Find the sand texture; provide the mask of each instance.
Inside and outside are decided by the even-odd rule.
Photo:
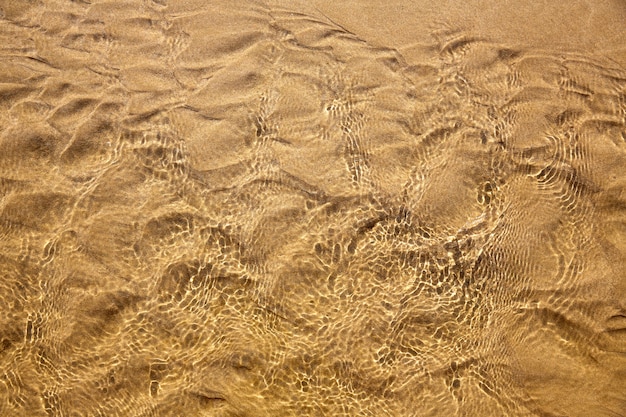
[[[391,1],[103,0],[1,0],[0,15],[0,417],[475,417],[626,417],[626,4],[622,1],[451,1]]]

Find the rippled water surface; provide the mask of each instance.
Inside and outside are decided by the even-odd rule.
[[[395,416],[626,416],[626,53],[615,39],[626,27],[624,3],[609,1],[575,13],[555,7],[509,22],[479,1],[463,25],[456,10],[432,12],[405,0],[402,8],[381,7],[382,2],[194,1],[4,1],[0,8],[0,417]],[[594,41],[591,25],[612,4],[615,18]],[[472,15],[488,16],[472,26]]]

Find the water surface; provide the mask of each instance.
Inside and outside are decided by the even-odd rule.
[[[448,2],[439,6],[400,1],[378,2],[145,1],[1,2],[0,39],[0,305],[0,416],[128,417],[203,416],[626,416],[626,109],[623,2],[517,4]]]

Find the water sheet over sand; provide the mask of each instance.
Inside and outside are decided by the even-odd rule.
[[[0,1],[0,394],[0,417],[320,416],[626,416],[626,103],[626,7],[623,2],[446,2],[436,6],[427,2],[231,1]]]

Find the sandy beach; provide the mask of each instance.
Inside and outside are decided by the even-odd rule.
[[[0,417],[426,417],[431,416],[626,417],[626,12],[624,1],[427,1],[155,0],[0,0],[0,307]]]

